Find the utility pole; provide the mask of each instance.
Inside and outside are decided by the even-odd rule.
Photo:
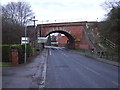
[[[35,22],[39,20],[34,19],[36,18],[35,17],[34,15],[33,19],[30,20],[34,22],[34,30],[36,29],[36,23]],[[36,36],[37,36],[37,35],[36,34]]]
[[[26,42],[28,38],[26,37],[27,35],[27,25],[26,23],[25,30],[25,47],[24,60],[25,65],[26,63],[27,54],[26,50],[27,52],[26,47],[27,49],[26,45],[27,43]],[[35,16],[34,15],[33,19],[27,19],[33,21],[34,23],[34,31],[36,27],[35,26],[35,22],[39,20],[35,20]],[[36,34],[36,36],[37,36],[37,35]],[[37,37],[36,38],[37,40]]]
[[[40,27],[40,38],[42,36],[42,32],[43,24],[43,20]]]
[[[34,23],[34,28],[35,26],[35,22],[37,21],[39,21],[35,19],[35,15],[32,20]]]
[[[34,42],[33,40],[34,45],[33,45],[35,48],[35,44],[37,43],[37,38],[36,25],[36,21],[39,21],[35,19],[35,15],[32,20],[31,18],[30,20],[34,22],[34,29],[35,33]]]
[[[43,25],[43,20],[42,22],[40,32],[40,37],[42,37],[42,33]],[[43,50],[44,48],[44,43],[41,43],[42,47]],[[48,19],[48,21],[49,21],[49,20]]]

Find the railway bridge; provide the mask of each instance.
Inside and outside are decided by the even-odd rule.
[[[45,37],[52,33],[57,33],[55,32],[63,34],[69,39],[67,43],[67,47],[72,49],[73,48],[88,49],[92,47],[92,45],[90,45],[88,37],[86,32],[85,31],[85,30],[88,26],[97,23],[95,22],[88,22],[84,21],[86,22],[74,22],[58,23],[42,24],[38,24],[37,27],[38,33],[39,31],[39,36],[44,37]]]

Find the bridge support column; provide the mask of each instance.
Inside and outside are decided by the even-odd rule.
[[[67,43],[67,48],[71,49],[75,49],[75,45],[74,41],[72,41],[68,40]]]
[[[75,48],[78,49],[84,49],[85,50],[90,49],[90,45],[87,43],[82,43],[79,41],[75,41]]]

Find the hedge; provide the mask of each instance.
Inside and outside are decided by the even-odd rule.
[[[27,57],[31,56],[33,52],[31,46],[28,44],[26,44],[26,48],[27,52],[26,50],[27,54]],[[21,45],[23,50],[23,53],[25,53],[25,45],[23,45],[25,44]]]
[[[18,44],[14,44],[14,45],[0,45],[1,46],[2,46],[2,61],[5,62],[11,62],[11,50],[13,49],[17,49],[18,51],[18,53],[19,57],[18,55],[19,63],[23,63],[24,61],[24,57],[25,47],[24,43],[23,45]],[[27,53],[27,57],[31,56],[32,54],[32,49],[30,45],[28,44],[26,45]]]
[[[5,62],[11,62],[11,53],[10,55],[11,52],[10,45],[2,45],[2,61]],[[0,46],[1,46],[1,45],[0,44]]]

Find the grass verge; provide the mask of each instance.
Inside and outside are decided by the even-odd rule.
[[[8,62],[0,62],[0,67],[8,67],[12,66],[12,64]]]
[[[85,53],[85,50],[81,49],[75,49],[75,51]]]

